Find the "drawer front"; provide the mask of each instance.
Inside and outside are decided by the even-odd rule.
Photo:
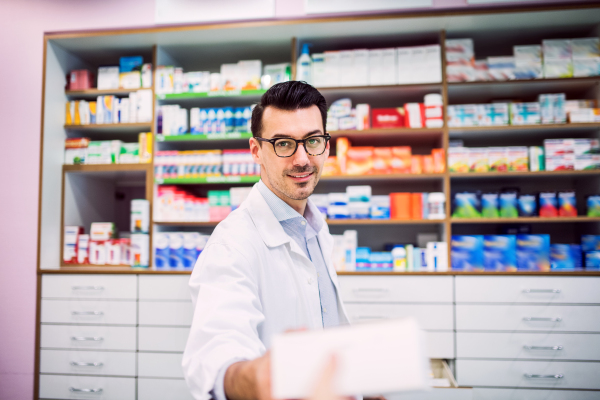
[[[182,354],[156,353],[138,353],[138,376],[152,378],[152,377],[165,378],[184,378],[182,368]]]
[[[138,378],[138,400],[194,400],[184,380],[176,379],[150,379]]]
[[[101,377],[95,376],[55,375],[42,375],[40,377],[40,384],[39,395],[40,399],[86,399],[109,400],[136,400],[136,378]],[[76,390],[86,390],[84,389],[100,391],[93,393],[88,393]]]
[[[63,323],[86,324],[104,324],[127,325],[136,325],[137,315],[137,303],[133,301],[82,300],[78,299],[66,300],[43,299],[41,303],[41,323]]]
[[[453,317],[453,305],[447,305],[405,304],[369,303],[363,304],[355,303],[349,303],[345,305],[350,323],[369,322],[386,319],[394,319],[410,317],[414,317],[418,322],[421,329],[428,330],[454,330]]]
[[[106,375],[127,376],[135,377],[136,373],[136,364],[135,353],[121,352],[61,350],[40,350],[40,373],[65,374]]]
[[[456,309],[456,318],[457,330],[511,331],[567,331],[590,332],[600,332],[600,306],[565,306],[543,305],[471,305],[457,304]]]
[[[600,389],[600,363],[549,361],[516,361],[484,360],[466,360],[458,359],[456,362],[457,380],[460,386],[519,387],[533,387],[559,389]]]
[[[591,303],[600,304],[600,293],[597,289],[600,284],[600,277],[551,277],[547,276],[537,277],[533,276],[521,277],[494,277],[456,276],[456,302],[481,302],[488,303],[501,302],[512,303],[516,302],[531,303]]]
[[[451,276],[436,277],[422,276],[346,276],[342,275],[338,277],[340,288],[340,296],[344,302],[389,302],[428,303],[453,302],[453,281]]]
[[[107,299],[131,299],[135,300],[137,297],[137,277],[134,275],[107,275],[85,274],[62,275],[56,274],[44,274],[42,277],[42,287],[41,294],[42,298],[84,298]]]
[[[160,301],[139,301],[139,325],[146,325],[179,326],[191,326],[193,314],[193,307],[191,302],[176,302],[172,301],[168,302]]]
[[[190,332],[190,328],[162,327],[138,327],[138,333],[139,337],[138,344],[138,349],[141,351],[160,351],[183,352]]]
[[[473,389],[474,399],[479,400],[597,400],[600,396],[600,392],[588,391],[551,390],[535,389],[500,389],[477,388]]]
[[[561,360],[581,360],[600,361],[600,334],[573,334],[551,333],[509,333],[457,332],[457,358],[464,358],[546,359]]]
[[[139,299],[144,300],[182,300],[191,301],[191,295],[189,285],[190,275],[171,275],[169,276],[139,276]]]
[[[73,325],[41,325],[41,338],[40,347],[45,348],[80,349],[113,350],[136,350],[136,327],[95,326]]]
[[[385,397],[388,400],[473,400],[473,389],[469,388],[434,388],[428,391],[408,393],[402,394],[403,393],[386,394]]]
[[[454,332],[452,331],[443,332],[435,331],[436,332],[428,331],[426,333],[427,352],[429,358],[442,359],[451,359],[455,358],[454,343]]]

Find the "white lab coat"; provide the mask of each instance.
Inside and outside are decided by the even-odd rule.
[[[269,348],[274,335],[290,329],[304,328],[311,329],[322,329],[321,309],[316,270],[299,246],[285,232],[258,190],[255,186],[242,205],[217,226],[197,262],[190,280],[190,286],[195,309],[190,333],[183,358],[184,376],[194,398],[198,400],[209,399],[220,367],[233,360],[244,359],[249,360],[261,356]],[[326,223],[318,233],[318,239],[331,279],[339,295],[337,276],[332,263],[333,240]],[[341,324],[348,324],[346,313],[338,295],[338,308]],[[316,206],[309,200],[308,205],[316,216],[320,214]]]

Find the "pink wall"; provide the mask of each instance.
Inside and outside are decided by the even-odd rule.
[[[36,277],[37,218],[41,88],[42,80],[43,32],[141,26],[152,25],[154,20],[154,0],[0,0],[0,121],[0,171],[3,171],[0,194],[0,399],[31,399],[33,395]],[[304,17],[304,0],[275,0],[277,18]],[[466,0],[434,0],[434,9],[467,7]]]

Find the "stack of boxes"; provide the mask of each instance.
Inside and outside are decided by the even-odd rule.
[[[140,133],[138,137],[138,143],[125,143],[119,140],[101,141],[91,141],[87,138],[70,138],[65,140],[65,155],[64,164],[68,165],[75,164],[116,164],[149,163],[152,161],[152,133]]]
[[[119,61],[119,66],[103,66],[98,69],[98,84],[97,86],[99,90],[124,89],[129,89],[152,88],[152,64],[143,64],[143,56],[133,56],[131,57],[121,57]]]
[[[545,166],[547,171],[574,170],[579,170],[600,169],[600,141],[597,139],[546,139],[544,142]]]
[[[156,153],[155,160],[155,178],[160,179],[191,178],[196,178],[222,176],[258,176],[260,173],[260,165],[255,163],[251,155],[250,150],[243,150],[204,150],[182,151],[160,151]]]
[[[154,262],[156,270],[191,270],[194,266],[200,254],[205,247],[210,235],[206,235],[195,232],[158,232],[154,234]]]
[[[152,121],[152,91],[143,89],[130,93],[128,97],[124,98],[119,98],[113,95],[98,96],[96,101],[89,102],[84,100],[67,101],[65,111],[65,125],[113,124],[124,123],[139,123]]]

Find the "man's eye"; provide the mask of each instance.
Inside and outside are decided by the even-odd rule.
[[[278,147],[288,147],[290,146],[290,142],[288,141],[280,141],[276,142],[276,144]]]

